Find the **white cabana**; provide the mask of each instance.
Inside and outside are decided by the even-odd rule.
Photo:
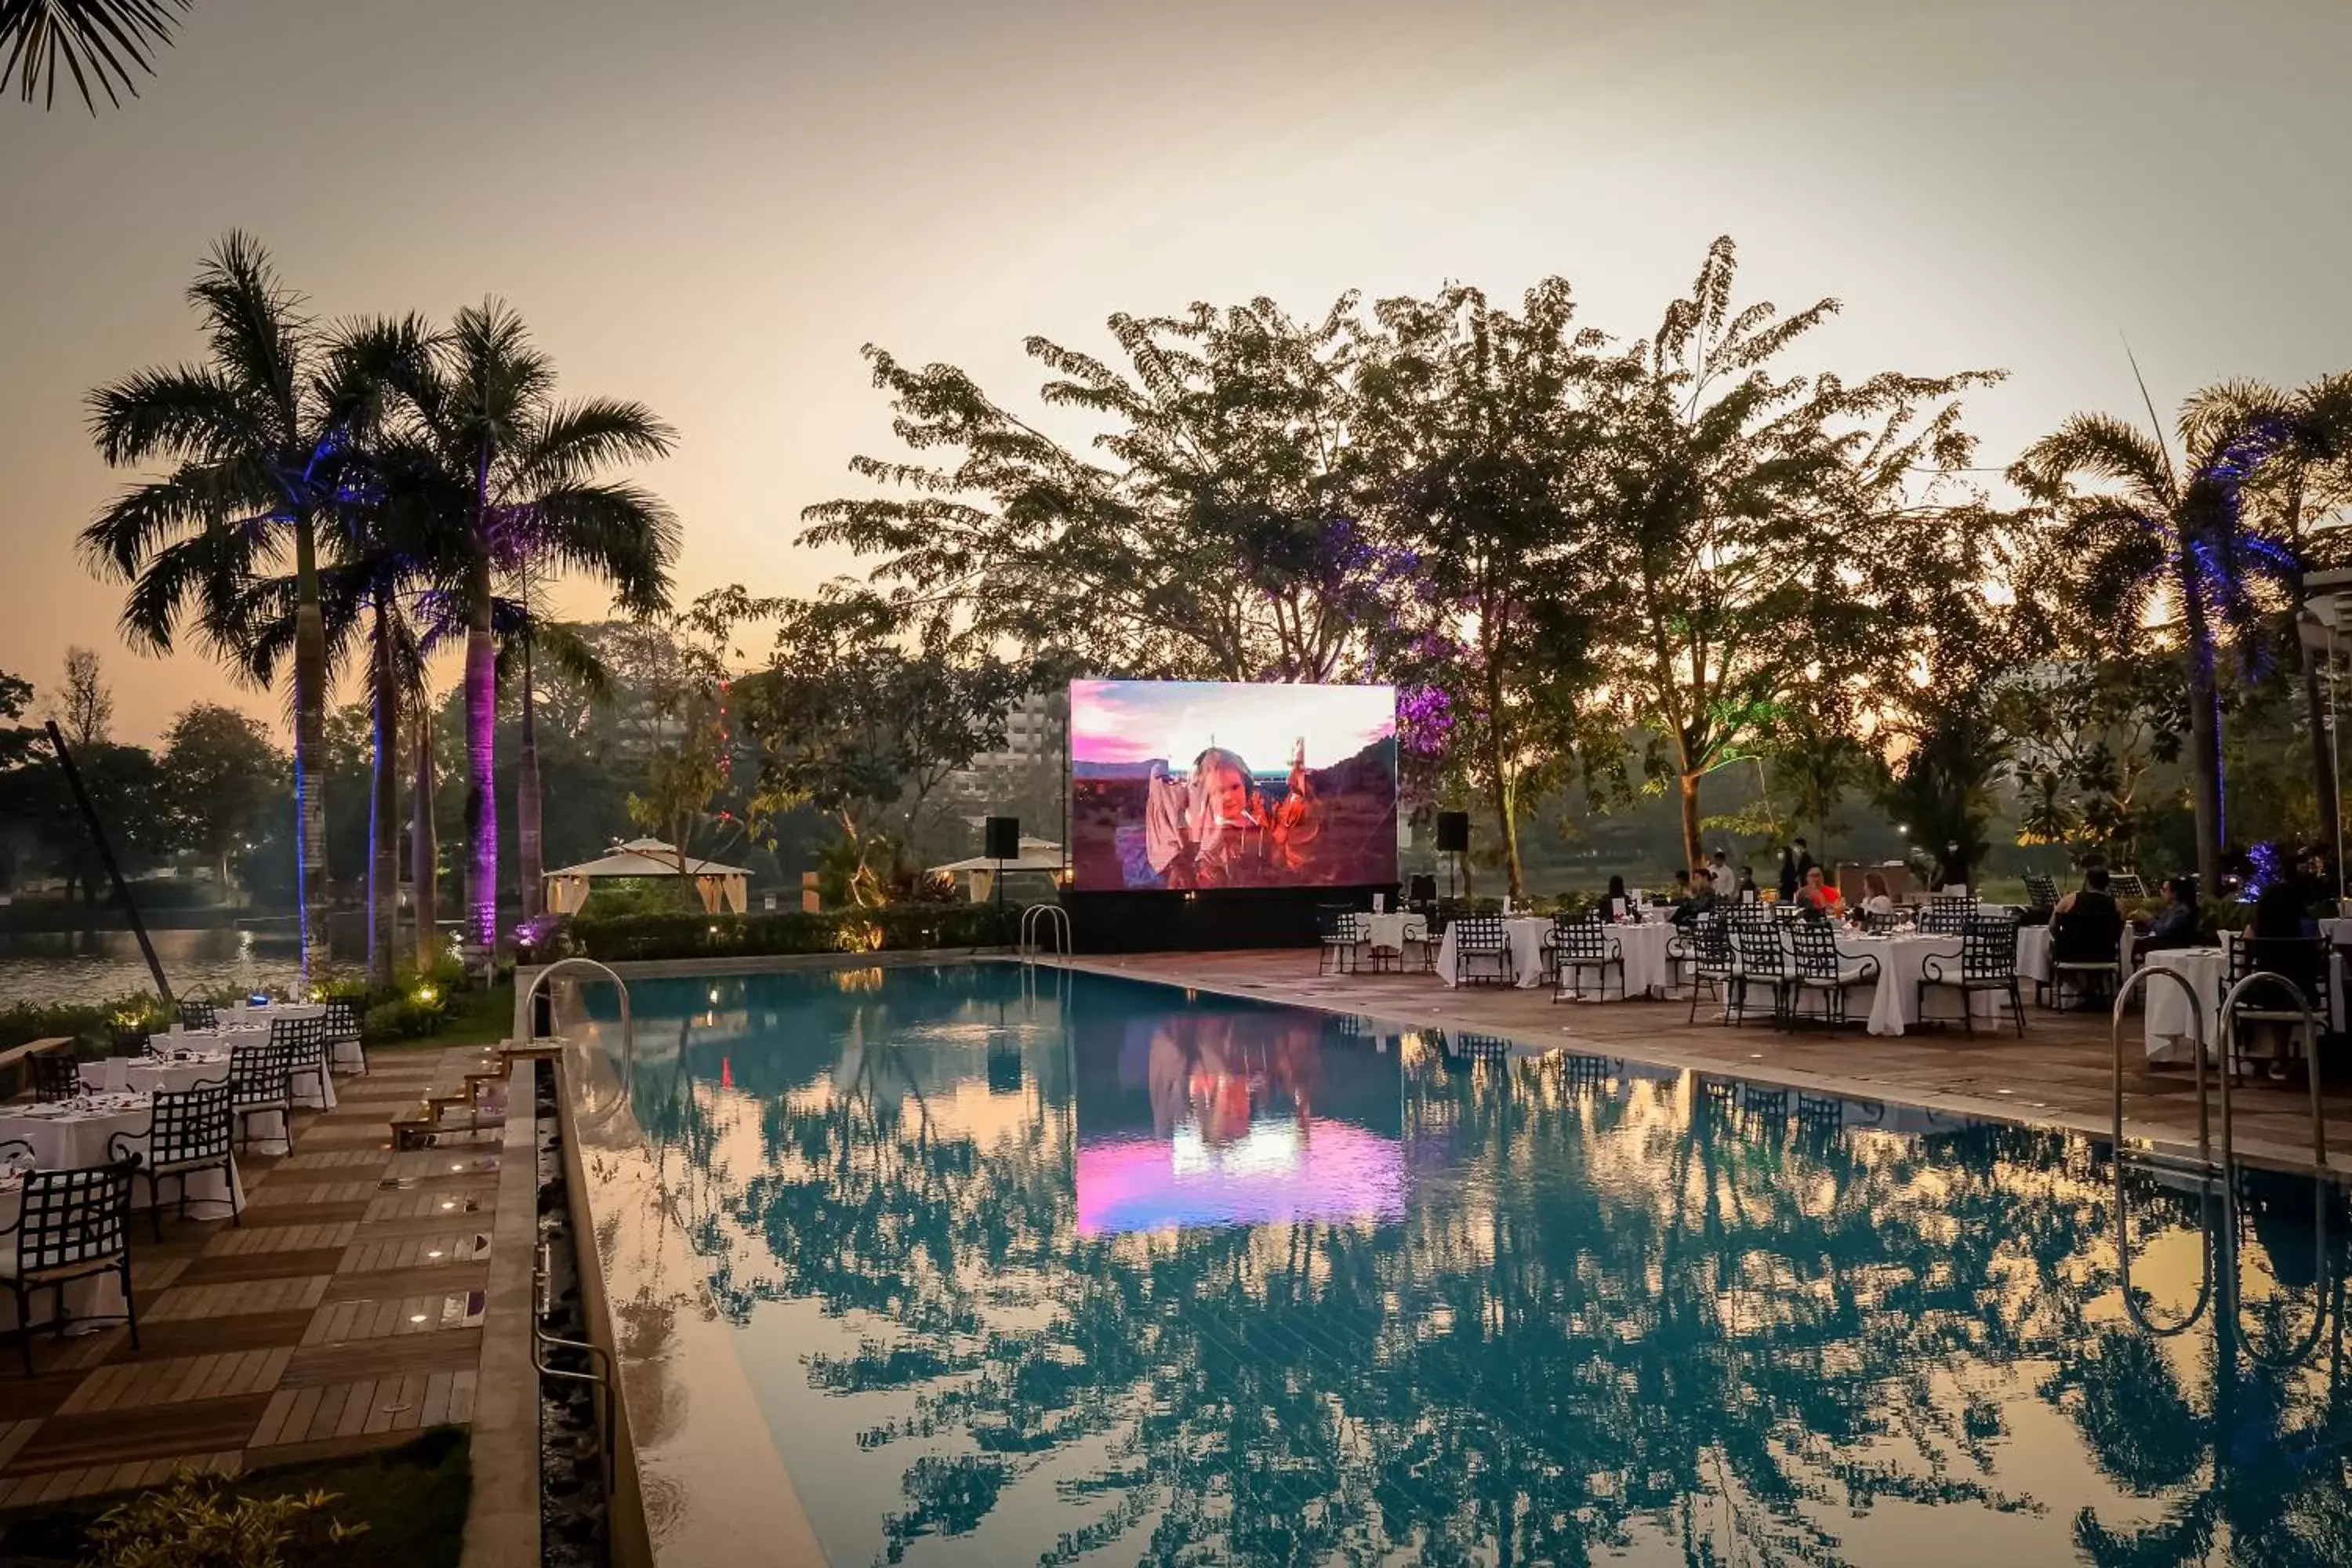
[[[551,914],[567,915],[578,912],[587,900],[593,879],[620,878],[677,878],[681,874],[677,849],[662,841],[646,838],[623,843],[600,858],[543,874],[545,906]],[[707,912],[716,914],[722,909],[740,914],[748,910],[748,869],[688,856],[685,868]]]
[[[1023,835],[1019,842],[1020,856],[1012,859],[975,857],[929,868],[928,875],[969,878],[969,897],[972,902],[985,902],[992,895],[997,876],[1027,872],[1053,875],[1062,872],[1067,865],[1063,845],[1056,842]]]

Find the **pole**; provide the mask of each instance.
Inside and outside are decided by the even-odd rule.
[[[119,899],[134,932],[162,1002],[167,1009],[175,1005],[174,998],[159,959],[114,856],[101,823],[56,721],[45,721],[46,731],[68,780]]]

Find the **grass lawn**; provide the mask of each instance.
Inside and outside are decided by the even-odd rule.
[[[338,1498],[287,1550],[285,1562],[295,1568],[454,1568],[458,1562],[470,1488],[467,1431],[460,1426],[444,1426],[426,1432],[408,1444],[352,1458],[286,1466],[240,1478],[233,1489],[236,1496],[261,1498],[304,1494],[315,1489]],[[131,1494],[111,1494],[0,1521],[0,1563],[31,1568],[79,1563],[86,1560],[85,1535],[91,1523]],[[325,1520],[365,1527],[362,1532],[341,1544],[324,1544]],[[168,1552],[155,1562],[176,1561]]]
[[[514,993],[510,980],[483,990],[462,992],[452,996],[447,1018],[440,1031],[421,1043],[439,1047],[472,1045],[496,1045],[509,1037],[513,1024]]]

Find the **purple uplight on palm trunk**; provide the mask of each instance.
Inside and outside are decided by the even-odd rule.
[[[478,629],[468,640],[467,666],[467,710],[469,783],[467,807],[472,872],[468,914],[472,941],[493,952],[497,944],[498,826],[494,777],[495,761],[496,677],[492,647],[486,630]]]

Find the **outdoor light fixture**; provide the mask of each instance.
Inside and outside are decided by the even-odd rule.
[[[419,987],[415,994],[415,999],[421,1004],[430,1005],[437,998],[437,990],[429,984]]]

